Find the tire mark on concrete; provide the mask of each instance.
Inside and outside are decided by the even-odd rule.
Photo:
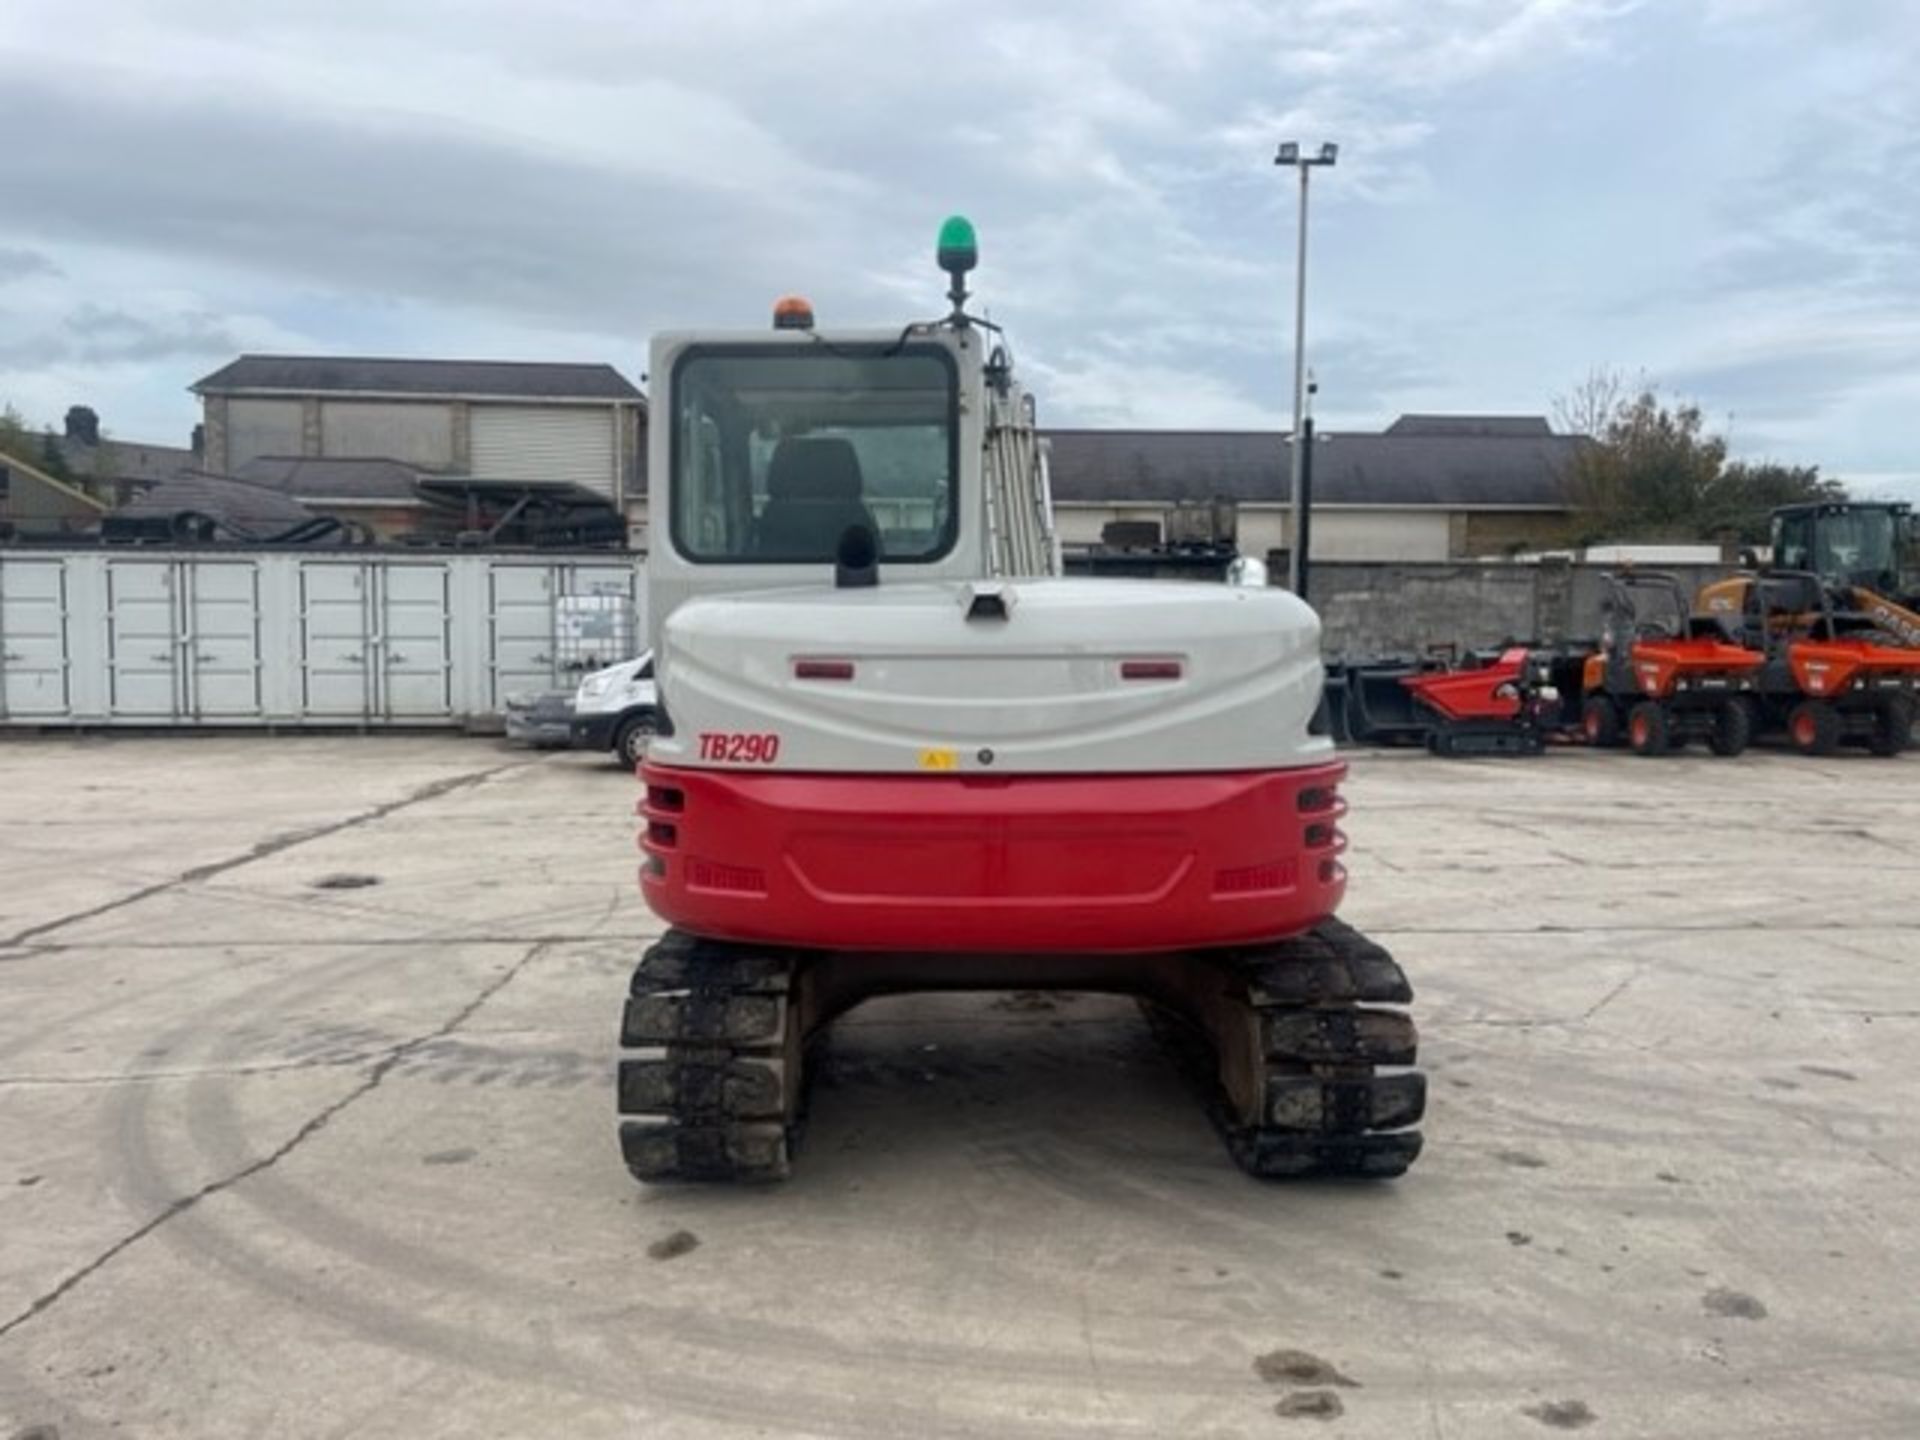
[[[319,1068],[345,1068],[365,1064],[365,1057],[314,1057],[294,1060],[217,1068],[185,1068],[100,1074],[58,1075],[0,1075],[0,1089],[66,1088],[96,1088],[206,1078],[238,1078]]]
[[[298,846],[383,819],[399,811],[478,784],[498,774],[540,762],[536,760],[519,760],[435,781],[362,812],[315,827],[270,836],[241,854],[199,865],[115,899],[20,930],[0,942],[0,949],[19,947],[41,935],[136,904],[178,888],[197,883]]]
[[[523,947],[530,944],[565,945],[602,942],[632,944],[656,941],[662,933],[657,925],[652,929],[624,931],[488,933],[435,932],[432,943],[446,945]],[[391,936],[220,938],[216,943],[223,948],[238,950],[358,949],[379,947],[418,948],[422,942],[417,934]],[[126,941],[115,938],[110,944],[99,941],[71,942],[32,942],[18,955],[0,954],[0,962],[80,951],[146,952],[163,953],[182,950],[203,951],[210,947],[205,939],[169,941]]]
[[[346,1095],[320,1109],[271,1153],[176,1199],[31,1302],[27,1308],[0,1325],[0,1340],[47,1310],[123,1252],[211,1196],[219,1194],[276,1165],[326,1128],[337,1116],[380,1087],[390,1073],[414,1051],[453,1034],[548,947],[536,943],[481,989],[443,1024],[390,1048],[369,1070],[365,1079]]]

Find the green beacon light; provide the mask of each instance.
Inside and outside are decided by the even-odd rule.
[[[975,268],[978,258],[976,235],[972,224],[965,216],[955,215],[948,218],[941,227],[937,244],[937,262],[940,268],[951,275],[962,275]]]
[[[953,215],[943,223],[939,232],[936,253],[937,263],[950,277],[949,298],[953,307],[951,321],[956,327],[963,328],[969,323],[963,307],[968,293],[963,277],[977,265],[978,252],[974,226],[965,216]]]

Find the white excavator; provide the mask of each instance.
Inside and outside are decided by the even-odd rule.
[[[936,257],[950,279],[948,315],[887,330],[823,330],[801,299],[780,301],[770,331],[661,334],[651,346],[649,621],[659,695],[656,731],[640,764],[644,896],[670,927],[638,963],[624,1007],[618,1080],[619,1137],[626,1165],[639,1180],[769,1180],[789,1174],[801,1133],[810,1038],[863,998],[914,991],[1068,989],[1133,994],[1193,1074],[1233,1159],[1256,1176],[1398,1176],[1418,1155],[1425,1096],[1405,975],[1385,951],[1333,917],[1345,889],[1342,764],[1309,727],[1322,682],[1317,616],[1286,591],[1242,585],[1061,578],[1042,441],[1000,329],[967,313],[966,279],[977,259],[972,226],[955,216],[941,230]]]

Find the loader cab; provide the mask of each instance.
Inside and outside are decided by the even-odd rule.
[[[1831,502],[1784,507],[1775,511],[1770,522],[1774,569],[1817,574],[1831,585],[1858,586],[1889,595],[1905,593],[1920,581],[1915,572],[1915,530],[1910,506],[1903,503]]]

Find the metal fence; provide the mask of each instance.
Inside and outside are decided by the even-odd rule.
[[[637,557],[577,556],[535,552],[436,554],[246,550],[0,549],[0,726],[312,726],[462,725],[500,712],[515,692],[572,686],[584,671],[627,657],[644,625],[644,561]]]

